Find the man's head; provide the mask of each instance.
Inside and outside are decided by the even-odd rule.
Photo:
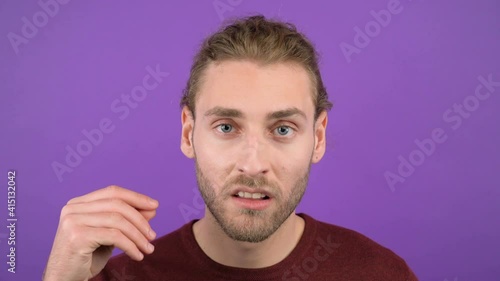
[[[323,111],[329,111],[333,105],[328,100],[328,96],[321,77],[318,64],[318,55],[312,44],[304,35],[297,31],[293,24],[269,20],[260,15],[237,20],[221,29],[204,40],[200,49],[194,60],[189,78],[180,103],[181,107],[187,106],[195,116],[196,101],[206,70],[210,64],[219,63],[230,60],[249,60],[262,65],[284,62],[294,62],[305,68],[311,80],[312,93],[315,109],[315,119]]]
[[[327,113],[331,106],[319,72],[316,53],[310,42],[291,25],[267,20],[260,15],[238,20],[206,39],[191,68],[191,75],[181,101],[182,111],[182,128],[181,149],[186,156],[195,159],[198,184],[208,209],[206,216],[212,216],[229,237],[239,241],[256,242],[263,241],[273,234],[294,211],[306,190],[311,163],[319,162],[325,152]],[[243,198],[249,196],[258,197],[253,199]]]

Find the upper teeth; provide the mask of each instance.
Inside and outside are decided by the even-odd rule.
[[[260,193],[255,193],[241,192],[242,191],[238,192],[238,196],[243,198],[247,198],[258,199],[263,198],[267,195]]]

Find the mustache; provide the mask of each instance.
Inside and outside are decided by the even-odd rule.
[[[260,177],[254,178],[243,175],[239,175],[229,182],[230,185],[243,185],[249,187],[256,187],[254,188],[265,186],[269,186],[271,185],[270,181],[266,178],[264,177]]]
[[[239,175],[232,179],[233,180],[228,181],[223,190],[231,191],[231,187],[238,185],[245,186],[251,188],[259,188],[263,189],[271,194],[275,197],[279,198],[281,194],[279,186],[275,183],[263,176],[255,177],[251,177],[244,175]]]

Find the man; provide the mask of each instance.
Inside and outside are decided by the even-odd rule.
[[[44,276],[45,281],[164,280],[356,280],[412,281],[417,279],[405,262],[393,252],[357,232],[318,221],[305,214],[296,214],[295,210],[306,189],[311,164],[319,162],[325,153],[327,113],[332,108],[320,75],[316,53],[311,43],[291,25],[266,19],[260,15],[237,20],[206,39],[194,61],[181,104],[182,114],[181,150],[186,156],[195,160],[197,183],[207,207],[203,219],[194,220],[171,233],[156,239],[148,223],[155,214],[158,202],[144,195],[116,186],[101,189],[71,200],[62,208],[60,223]],[[110,260],[111,250],[116,246],[125,252]]]

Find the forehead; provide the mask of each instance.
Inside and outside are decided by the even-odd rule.
[[[297,108],[309,115],[314,113],[313,94],[311,80],[304,67],[292,62],[280,63],[275,63],[267,65],[260,65],[251,61],[239,61],[231,60],[218,63],[211,63],[206,69],[197,95],[196,108],[196,116],[202,114],[206,111],[218,106],[237,109],[250,114],[257,113],[267,114],[271,111],[281,110],[285,108]]]

